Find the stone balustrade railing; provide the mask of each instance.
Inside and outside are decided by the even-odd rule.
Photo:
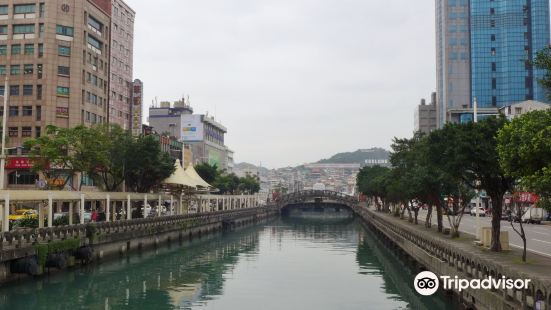
[[[445,239],[436,237],[433,233],[408,227],[403,221],[393,221],[387,220],[375,212],[366,208],[356,207],[355,211],[366,220],[393,234],[393,241],[407,241],[422,249],[430,255],[454,268],[459,272],[463,272],[469,279],[482,279],[491,276],[500,280],[503,276],[507,279],[531,279],[530,288],[525,290],[508,289],[492,291],[494,294],[498,294],[506,300],[514,303],[520,309],[535,309],[537,302],[539,309],[550,309],[551,301],[551,275],[548,271],[529,274],[506,265],[501,262],[496,258],[492,259],[492,254],[461,248]]]
[[[175,230],[191,229],[195,227],[249,215],[254,215],[264,211],[268,211],[274,208],[266,207],[256,207],[254,208],[233,210],[181,215],[165,216],[150,218],[144,218],[111,222],[106,222],[82,224],[45,228],[27,229],[0,233],[0,251],[12,249],[20,249],[33,246],[33,245],[69,239],[80,239],[84,242],[86,238],[94,235],[105,236],[114,235],[124,233],[136,233],[140,235],[152,234]],[[101,239],[96,241],[101,243]]]

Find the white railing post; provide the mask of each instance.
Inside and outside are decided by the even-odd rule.
[[[174,199],[173,195],[171,195],[170,198],[170,205],[169,209],[170,207],[169,213],[171,216],[174,215],[173,209]]]
[[[71,201],[69,203],[69,225],[73,225],[74,209],[74,203],[75,202]]]
[[[106,196],[106,207],[105,211],[106,215],[106,222],[110,222],[110,196],[108,193]]]
[[[157,211],[159,218],[161,215],[161,208],[162,200],[162,196],[159,192],[158,196],[159,194],[158,199]]]
[[[127,195],[127,207],[126,205],[127,211],[127,220],[131,220],[132,219],[131,208],[132,210],[131,206],[132,207],[130,195]]]
[[[47,217],[48,224],[48,228],[51,228],[53,225],[53,200],[52,195],[50,192],[48,195],[48,219]]]
[[[146,208],[148,203],[148,197],[146,193],[144,196],[143,216],[143,218],[147,218],[148,214],[148,212],[146,212]]]
[[[85,222],[84,218],[85,202],[85,195],[81,193],[80,198],[80,204],[79,208],[80,210],[79,214],[80,224],[84,224]]]

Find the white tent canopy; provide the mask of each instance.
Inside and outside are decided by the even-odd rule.
[[[203,186],[198,181],[188,175],[180,163],[180,160],[176,160],[175,165],[175,170],[171,176],[163,181],[162,183],[165,184],[180,185],[192,188],[196,188],[198,186]]]
[[[191,164],[185,169],[186,176],[187,175],[188,176],[196,182],[197,186],[199,186],[205,188],[212,188],[212,186],[202,179]]]

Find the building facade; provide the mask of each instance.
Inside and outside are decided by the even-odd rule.
[[[151,107],[149,110],[149,125],[153,127],[156,132],[176,137],[187,145],[193,154],[192,159],[192,164],[205,163],[214,164],[223,169],[231,169],[233,164],[229,159],[233,159],[233,154],[227,155],[231,152],[225,144],[225,136],[227,129],[213,118],[207,115],[194,114],[191,106],[187,103],[185,98],[171,106],[170,102],[161,102],[160,107]]]
[[[133,78],[133,57],[134,25],[135,13],[124,1],[118,0],[112,0],[111,33],[111,61],[109,87],[110,92],[109,101],[109,122],[120,125],[123,129],[132,130],[133,121],[133,102],[132,97],[134,85]],[[137,130],[141,129],[141,120],[140,125],[133,128]]]
[[[431,101],[427,106],[425,99],[422,99],[420,104],[416,107],[414,115],[414,131],[417,132],[429,133],[437,128],[437,114],[436,93],[432,93],[431,97]]]
[[[18,156],[24,155],[25,151],[20,148],[25,139],[42,136],[47,125],[55,125],[61,127],[72,127],[83,124],[89,125],[107,122],[108,112],[110,54],[110,17],[111,7],[109,2],[97,0],[64,1],[60,0],[37,1],[2,0],[0,6],[0,92],[8,97],[8,111],[0,111],[7,114],[7,146],[10,157],[6,166],[8,186],[34,186],[37,176],[30,171],[31,166],[27,158]],[[8,88],[4,87],[7,78]]]
[[[499,109],[500,114],[504,115],[507,119],[511,120],[524,114],[532,111],[543,110],[547,110],[551,108],[551,105],[541,102],[529,100],[530,101],[526,101],[520,102],[503,107]]]
[[[530,100],[546,101],[544,91],[537,80],[543,76],[543,72],[534,68],[531,63],[537,52],[549,45],[550,29],[549,0],[497,0],[493,1],[479,0],[443,0],[436,2],[437,105],[437,116],[438,126],[442,127],[445,122],[463,122],[472,120],[474,99],[477,99],[480,115],[496,114],[499,108],[515,102]]]

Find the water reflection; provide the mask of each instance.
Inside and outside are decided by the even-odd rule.
[[[43,278],[33,282],[27,281],[0,289],[0,309],[247,309],[450,309],[443,297],[421,299],[412,289],[412,269],[361,227],[356,220],[349,218],[325,218],[321,220],[313,218],[291,218],[273,222],[267,225],[198,241],[182,246],[177,246],[99,266],[76,270]]]

